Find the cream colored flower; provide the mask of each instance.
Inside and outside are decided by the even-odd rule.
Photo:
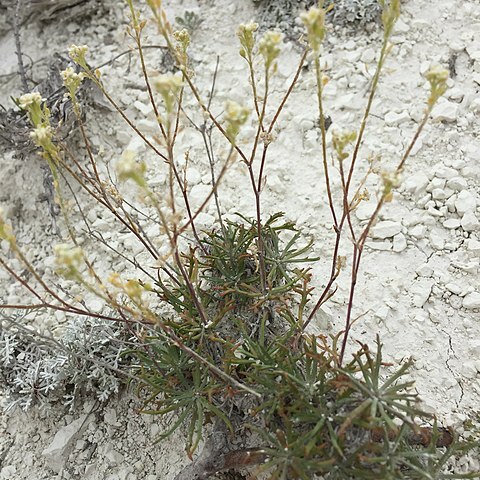
[[[127,149],[122,155],[120,159],[117,164],[116,169],[117,175],[120,181],[125,181],[129,179],[142,186],[146,185],[144,176],[146,172],[146,166],[144,162],[138,162],[136,159],[136,153]]]
[[[67,244],[58,244],[54,246],[55,262],[57,266],[57,272],[68,279],[72,279],[78,276],[79,274],[78,270],[83,263],[83,252],[81,248]]]
[[[311,47],[317,53],[323,40],[325,35],[325,16],[326,14],[325,9],[316,7],[311,7],[308,11],[301,14],[300,18],[306,27],[307,30],[308,40]]]
[[[242,46],[240,50],[240,56],[247,58],[251,56],[255,43],[255,33],[258,29],[258,24],[251,21],[246,24],[240,24],[237,30],[237,35],[239,39]]]
[[[12,245],[14,242],[15,244],[15,239],[12,228],[9,224],[6,223],[4,215],[4,211],[2,207],[0,207],[0,238],[1,240],[5,240]]]
[[[29,108],[30,106],[35,105],[40,105],[44,100],[39,92],[31,92],[33,93],[29,93],[22,95],[19,99],[18,104],[21,108],[25,110]]]
[[[259,52],[264,58],[265,64],[268,71],[278,56],[280,52],[280,45],[283,37],[280,32],[271,31],[267,31],[264,35],[259,42]]]
[[[76,63],[80,65],[85,68],[86,68],[86,62],[85,57],[88,52],[88,46],[85,45],[79,46],[72,44],[69,48],[68,52],[71,59]]]
[[[78,88],[85,77],[85,73],[77,73],[71,66],[62,71],[61,74],[65,87],[73,94]]]
[[[172,112],[177,98],[183,85],[183,80],[180,74],[173,74],[169,73],[167,74],[163,74],[159,76],[154,80],[153,85],[157,92],[161,95],[165,105],[165,109],[168,113]]]
[[[225,119],[227,123],[227,127],[226,132],[229,139],[233,142],[238,134],[240,128],[247,120],[249,115],[249,111],[247,107],[242,106],[236,102],[230,100],[226,102],[225,109]]]
[[[52,139],[53,135],[53,130],[51,126],[38,125],[34,130],[30,132],[30,136],[38,146],[44,145]]]
[[[432,65],[429,69],[425,74],[425,78],[427,79],[430,84],[431,89],[430,96],[428,100],[428,104],[431,108],[435,104],[440,97],[445,93],[448,88],[447,82],[449,78],[449,74],[448,70],[439,65]]]

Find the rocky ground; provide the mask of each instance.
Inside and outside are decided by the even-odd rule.
[[[440,422],[467,436],[478,429],[480,410],[480,46],[480,5],[474,0],[412,0],[403,2],[402,14],[392,39],[393,48],[382,77],[365,140],[363,157],[381,152],[383,166],[393,166],[409,142],[422,113],[427,91],[422,75],[433,62],[447,65],[451,73],[450,88],[437,106],[408,163],[404,183],[383,211],[372,232],[359,281],[354,316],[363,315],[353,328],[352,339],[370,343],[380,334],[388,361],[399,362],[411,356],[415,361],[413,375],[425,409],[436,413]],[[138,414],[139,403],[131,393],[123,392],[111,397],[106,404],[89,397],[70,414],[59,404],[46,412],[34,409],[4,413],[0,420],[0,480],[15,479],[172,479],[187,462],[180,434],[157,444],[152,441],[165,427],[157,417]],[[282,211],[315,240],[315,254],[324,259],[313,266],[314,284],[323,285],[329,268],[331,221],[323,186],[323,173],[318,159],[319,137],[312,73],[306,70],[283,115],[267,169],[266,212]],[[245,102],[249,93],[245,66],[237,54],[236,25],[256,17],[278,25],[278,20],[257,9],[250,0],[186,0],[164,2],[171,19],[193,10],[201,21],[193,36],[192,54],[199,87],[208,92],[219,54],[220,63],[215,100],[220,107],[227,98]],[[51,22],[30,20],[21,30],[24,54],[34,63],[33,76],[39,82],[54,51],[64,55],[69,44],[89,44],[91,62],[98,67],[127,49],[125,8],[121,0],[108,0],[85,16],[75,9]],[[329,32],[322,65],[331,79],[325,88],[326,108],[334,127],[353,127],[358,124],[382,35],[376,23],[346,25],[337,20]],[[58,242],[44,196],[42,161],[30,155],[23,159],[16,158],[14,149],[4,148],[0,156],[1,187],[0,203],[13,223],[18,239],[41,266],[46,278],[53,278],[51,245]],[[148,133],[154,119],[133,60],[126,55],[101,70],[108,86],[123,108]],[[89,113],[93,145],[101,151],[107,166],[127,148],[143,153],[143,146],[98,98]],[[7,25],[1,32],[0,103],[10,109],[9,97],[21,94],[13,34]],[[252,214],[254,209],[245,172],[234,165],[220,188],[225,212]],[[301,51],[289,15],[280,18],[280,27],[291,29],[280,58],[278,76],[273,95],[278,98],[293,75]],[[192,202],[199,202],[208,191],[209,171],[200,154],[199,140],[186,131],[181,144],[191,149],[190,182]],[[349,284],[339,281],[337,294],[323,310],[314,329],[331,333],[341,329]],[[68,319],[61,313],[27,317],[41,332],[56,331]],[[0,271],[0,300],[10,303],[26,301],[25,293],[12,286],[6,273]],[[95,228],[107,235],[113,227],[97,207],[87,213]],[[101,252],[91,253],[98,269],[118,271],[122,266]],[[143,255],[136,244],[120,232],[109,238],[134,255]],[[147,55],[149,69],[167,69],[169,61],[158,52]],[[360,224],[370,217],[375,198],[360,205],[355,214]],[[455,465],[456,472],[479,467],[479,459],[470,458]],[[214,205],[209,205],[201,220],[207,227],[214,221]],[[160,189],[165,185],[166,176],[160,172],[151,178]],[[84,300],[94,312],[103,308],[93,296]],[[149,39],[153,45],[160,42],[153,30]],[[367,185],[374,193],[376,180],[372,177]],[[95,247],[91,240],[84,245]]]

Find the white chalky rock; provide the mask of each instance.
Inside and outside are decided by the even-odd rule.
[[[413,302],[414,306],[420,308],[428,301],[434,282],[433,280],[421,277],[414,282],[410,287],[410,291],[413,295]]]
[[[463,215],[461,222],[461,225],[464,230],[468,232],[476,231],[480,229],[480,222],[476,216],[474,212],[468,212]]]
[[[455,169],[442,165],[438,165],[437,163],[434,168],[434,173],[435,177],[445,179],[450,179],[458,175],[458,173]]]
[[[16,476],[17,470],[15,465],[10,465],[3,467],[0,471],[0,479],[3,480],[8,480],[12,479],[13,480],[18,477]]]
[[[396,126],[410,120],[410,117],[407,111],[403,111],[399,113],[391,112],[387,113],[384,118],[386,125],[391,126]]]
[[[445,187],[446,181],[444,178],[434,177],[431,181],[427,187],[427,192],[431,192],[435,189],[442,189]],[[435,169],[435,167],[432,168]]]
[[[418,224],[409,230],[409,234],[413,237],[417,239],[419,239],[424,238],[428,230],[426,226],[421,224]]]
[[[369,48],[365,49],[361,56],[361,60],[366,63],[368,64],[373,62],[375,59],[376,51],[372,48]]]
[[[125,248],[126,249],[134,256],[138,255],[139,254],[144,251],[145,248],[143,244],[132,234],[125,234],[124,237],[123,243]]]
[[[201,174],[198,169],[192,168],[188,168],[190,169],[187,169],[186,177],[188,184],[192,186],[200,183],[201,181]]]
[[[474,195],[466,190],[462,190],[457,196],[455,203],[455,207],[459,215],[463,215],[467,212],[474,212],[476,209],[477,201]]]
[[[360,220],[365,220],[369,219],[374,212],[376,207],[376,204],[372,202],[368,203],[363,202],[356,208],[355,213],[356,217]]]
[[[43,450],[42,454],[46,459],[51,469],[59,473],[68,457],[68,453],[66,451],[73,443],[78,435],[87,416],[88,415],[82,415],[82,416],[68,425],[60,429],[55,435],[53,440],[47,448]]]
[[[461,102],[465,96],[465,92],[460,88],[454,87],[456,88],[449,89],[447,95],[449,99],[454,101],[457,102]]]
[[[106,424],[117,427],[122,425],[117,420],[117,413],[115,409],[114,408],[110,408],[105,411],[103,420]]]
[[[447,187],[452,189],[456,191],[461,191],[466,189],[468,185],[466,180],[462,177],[457,176],[452,178],[447,181]]]
[[[93,296],[89,296],[84,299],[84,301],[86,306],[89,311],[95,313],[101,313],[105,306],[105,302],[101,299]]]
[[[471,59],[475,61],[480,61],[480,42],[468,42],[470,43],[466,46],[466,50]]]
[[[120,143],[124,145],[129,145],[127,144],[131,141],[132,137],[131,131],[124,130],[119,128],[116,132],[116,136]]]
[[[417,194],[425,190],[429,183],[429,178],[424,172],[420,172],[406,177],[404,184],[405,190],[411,193]]]
[[[387,251],[392,249],[392,243],[389,241],[374,241],[370,242],[366,242],[366,246],[374,250]]]
[[[395,34],[402,33],[406,33],[410,31],[410,26],[406,23],[401,20],[397,20],[396,24],[395,22],[394,32]]]
[[[435,121],[453,122],[456,121],[458,112],[458,104],[449,101],[445,101],[440,103],[435,106],[432,112],[432,119]]]
[[[393,237],[393,251],[398,253],[401,252],[406,249],[407,245],[407,242],[405,237],[401,232]]]
[[[136,124],[137,127],[144,133],[148,133],[152,134],[156,133],[160,131],[160,128],[157,122],[143,118],[139,120],[138,120]]]
[[[466,377],[466,378],[473,379],[476,377],[478,372],[474,361],[469,360],[462,363],[462,375]]]
[[[443,226],[448,229],[455,229],[459,228],[461,223],[459,219],[453,218],[449,218],[451,219],[448,219],[443,222]]]
[[[133,105],[144,115],[146,116],[147,115],[154,110],[151,104],[146,104],[141,102],[137,100],[138,101],[135,101]]]
[[[432,198],[435,200],[445,200],[446,198],[446,194],[444,190],[440,188],[435,188],[432,192]]]
[[[200,206],[210,193],[212,189],[209,185],[198,184],[198,185],[193,186],[189,194],[191,203],[196,206]]]
[[[429,214],[435,217],[442,217],[446,214],[442,211],[440,211],[436,209],[433,207],[428,207],[427,210]]]
[[[379,307],[375,309],[375,311],[374,316],[383,321],[384,321],[387,319],[390,312],[390,310],[389,306],[385,305],[380,305]]]
[[[410,154],[411,157],[416,155],[421,149],[423,146],[423,141],[421,138],[417,140],[413,146],[411,151]]]
[[[477,97],[472,100],[469,107],[471,111],[478,114],[479,112],[480,114],[480,97]]]
[[[470,238],[467,242],[467,249],[473,253],[476,254],[480,254],[480,242],[474,239]]]
[[[445,245],[445,240],[439,233],[437,229],[436,231],[432,231],[429,236],[430,244],[434,249],[439,250],[443,250]]]
[[[473,309],[480,308],[480,292],[473,292],[468,294],[463,298],[463,301],[462,303],[464,308],[469,309]]]
[[[433,268],[427,263],[420,265],[416,270],[417,275],[421,276],[422,277],[431,277],[433,273]]]
[[[445,206],[447,207],[448,212],[454,213],[456,211],[455,207],[455,203],[457,196],[458,195],[454,194],[452,196],[448,198],[449,199],[445,202]]]
[[[121,453],[114,450],[113,446],[110,444],[107,448],[107,449],[104,455],[105,455],[105,459],[107,460],[110,465],[116,465],[120,464],[124,461],[124,457]]]
[[[195,224],[202,228],[211,228],[215,222],[215,217],[209,214],[204,212],[200,212],[197,217],[195,222],[197,223]]]
[[[98,218],[92,223],[92,228],[97,231],[104,232],[108,232],[112,229],[112,225],[106,220],[102,218]]]
[[[463,289],[461,286],[456,283],[450,282],[445,285],[445,288],[452,293],[456,295],[458,295],[462,293]]]
[[[371,237],[376,238],[383,239],[392,237],[396,235],[401,232],[402,228],[401,223],[387,220],[380,222],[373,227],[371,231]]]
[[[141,137],[135,136],[134,137],[133,136],[125,149],[126,150],[127,150],[138,153],[144,151],[145,149],[145,144]]]

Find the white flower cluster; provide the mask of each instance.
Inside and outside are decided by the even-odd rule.
[[[325,19],[326,13],[324,9],[316,7],[312,7],[306,12],[302,13],[300,17],[302,21],[306,27],[308,36],[308,40],[310,45],[314,52],[318,52],[320,46],[323,41],[325,34]]]
[[[144,185],[145,181],[144,176],[146,172],[146,164],[143,162],[138,162],[136,159],[136,155],[134,151],[126,150],[122,155],[116,166],[117,175],[120,181],[132,180],[136,183],[140,185]]]
[[[68,279],[78,276],[78,271],[83,262],[83,250],[79,247],[74,247],[68,244],[58,244],[54,246],[55,262],[59,273]]]
[[[53,130],[51,126],[47,125],[40,125],[30,132],[30,137],[32,138],[36,145],[40,146],[44,145],[52,139],[53,135]]]
[[[271,67],[278,56],[280,52],[280,45],[283,37],[280,32],[272,31],[267,31],[261,39],[258,46],[260,54],[263,56],[267,70]]]
[[[76,73],[73,67],[69,67],[62,71],[61,74],[65,87],[72,93],[76,91],[85,77],[84,73]]]
[[[85,57],[88,52],[88,46],[85,45],[79,46],[72,44],[69,48],[68,52],[71,59],[76,63],[86,68],[86,62]]]
[[[31,92],[33,93],[28,93],[21,96],[19,99],[18,103],[20,107],[24,110],[28,109],[30,106],[35,105],[40,105],[44,100],[39,92]]]

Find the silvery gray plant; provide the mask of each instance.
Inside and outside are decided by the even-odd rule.
[[[73,410],[80,394],[93,394],[101,401],[105,401],[114,393],[118,392],[122,382],[123,355],[126,349],[125,341],[127,337],[124,329],[105,321],[93,318],[80,318],[72,320],[66,325],[62,337],[58,340],[39,335],[17,320],[3,314],[0,323],[0,385],[4,390],[7,399],[5,407],[6,412],[18,407],[26,411],[34,405],[47,410],[52,403],[59,402]]]
[[[378,0],[338,0],[329,3],[334,3],[333,9],[330,12],[333,23],[339,25],[353,25],[364,26],[379,19],[381,11],[381,7]]]
[[[325,0],[325,7],[330,7],[328,14],[331,20],[335,25],[350,26],[359,26],[363,27],[380,19],[381,6],[378,0]],[[295,19],[300,10],[309,8],[317,3],[315,0],[253,0],[259,11],[259,21],[271,27],[285,24],[293,28],[295,24]]]

